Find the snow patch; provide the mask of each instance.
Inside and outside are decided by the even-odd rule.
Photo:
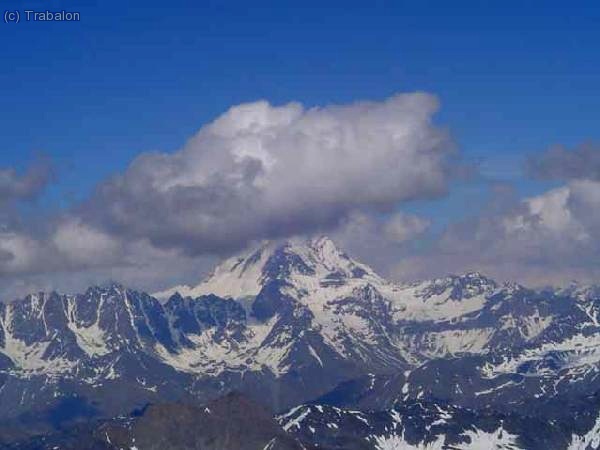
[[[409,444],[402,436],[380,436],[374,438],[375,442],[375,449],[378,450],[442,450],[444,445],[444,436],[437,436],[434,441],[427,443]]]

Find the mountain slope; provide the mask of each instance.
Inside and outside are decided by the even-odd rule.
[[[597,449],[600,442],[600,404],[597,397],[587,399],[559,420],[547,420],[521,414],[517,411],[510,414],[501,414],[491,411],[478,411],[458,407],[439,401],[409,401],[384,410],[376,411],[345,409],[320,404],[300,405],[277,417],[278,423],[291,435],[307,443],[342,450],[370,449],[375,450],[488,450],[492,449],[511,450],[580,450]]]
[[[384,411],[405,402],[439,401],[468,410],[508,414],[517,409],[552,420],[552,413],[560,417],[560,405],[568,398],[576,402],[600,390],[600,289],[575,285],[560,289],[537,291],[513,284],[501,285],[476,272],[409,284],[387,282],[367,266],[350,258],[325,237],[312,240],[262,244],[259,248],[224,262],[204,281],[195,287],[169,290],[169,298],[158,298],[117,285],[90,288],[83,294],[40,293],[0,306],[0,434],[10,441],[22,428],[27,433],[44,433],[82,421],[114,417],[149,403],[182,402],[201,404],[237,389],[277,412],[316,399],[331,406]]]
[[[230,394],[201,407],[172,403],[147,406],[133,415],[78,427],[70,430],[13,444],[8,448],[15,450],[50,450],[59,448],[63,450],[112,450],[127,449],[160,450],[187,450],[191,449],[214,450],[232,449],[241,450],[262,450],[266,449],[293,450],[308,449],[304,445],[284,431],[266,410],[239,394]]]

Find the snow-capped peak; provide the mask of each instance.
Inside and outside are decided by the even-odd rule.
[[[429,282],[425,282],[422,291],[424,298],[433,295],[437,295],[444,292],[448,292],[450,297],[456,300],[468,298],[490,292],[498,287],[496,282],[488,278],[479,272],[467,272],[466,274],[459,276],[454,275],[436,279]]]
[[[156,298],[167,298],[176,292],[184,296],[196,297],[201,295],[214,294],[222,297],[241,298],[257,295],[266,283],[273,280],[282,280],[297,286],[300,279],[304,282],[311,278],[317,285],[324,280],[338,281],[355,278],[369,278],[379,283],[384,282],[371,268],[350,258],[335,245],[331,239],[323,236],[306,240],[295,239],[284,242],[264,242],[257,248],[243,254],[229,258],[219,265],[215,269],[203,282],[194,287],[180,286],[155,294]]]

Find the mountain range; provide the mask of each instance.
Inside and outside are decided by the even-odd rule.
[[[116,284],[92,287],[82,294],[38,293],[0,305],[0,446],[7,448],[84,448],[321,449],[600,449],[600,287],[575,285],[535,290],[513,283],[498,283],[477,272],[412,283],[393,283],[347,255],[325,236],[314,239],[266,243],[222,263],[197,286],[179,286],[151,295]]]

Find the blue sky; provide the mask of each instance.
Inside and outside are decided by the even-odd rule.
[[[263,98],[276,105],[296,100],[308,106],[384,99],[397,92],[425,91],[437,95],[442,103],[436,122],[450,130],[465,160],[479,165],[483,177],[452,189],[447,198],[407,205],[407,210],[436,218],[437,227],[471,213],[488,202],[490,181],[508,181],[522,196],[538,194],[555,185],[523,177],[523,160],[557,143],[570,147],[585,141],[599,140],[598,121],[600,66],[597,50],[600,39],[600,7],[597,2],[356,2],[240,2],[203,2],[175,0],[162,2],[4,0],[5,9],[64,9],[81,12],[81,22],[0,24],[0,96],[3,106],[0,134],[2,153],[0,166],[24,169],[39,153],[48,156],[56,169],[56,181],[42,198],[42,207],[65,207],[86,197],[97,183],[126,168],[136,155],[149,151],[175,152],[201,127],[234,105]]]
[[[147,2],[23,2],[4,2],[18,8],[65,8],[82,12],[80,24],[21,24],[0,26],[1,49],[0,92],[5,108],[0,127],[4,165],[22,165],[39,151],[52,157],[61,169],[60,190],[82,192],[107,175],[124,168],[138,152],[157,149],[167,151],[178,148],[197,129],[233,104],[264,98],[276,103],[298,100],[308,105],[348,102],[357,99],[379,99],[400,91],[426,90],[439,96],[443,105],[438,120],[451,129],[466,157],[482,162],[492,176],[514,176],[522,155],[558,143],[570,145],[598,137],[596,112],[600,102],[600,60],[595,52],[600,38],[600,8],[593,2],[577,2],[568,6],[560,2],[498,2],[303,2],[303,8],[291,8],[287,2],[195,2],[191,1]]]

